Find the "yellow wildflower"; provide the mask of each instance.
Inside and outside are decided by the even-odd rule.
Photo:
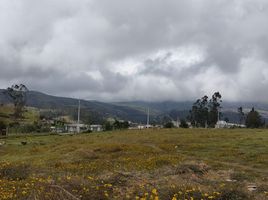
[[[154,187],[154,189],[152,189],[152,194],[157,195],[157,191]]]

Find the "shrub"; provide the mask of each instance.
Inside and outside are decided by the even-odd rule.
[[[165,124],[164,127],[165,128],[174,128],[174,124],[171,122],[169,122]]]
[[[189,128],[189,126],[185,120],[183,118],[181,121],[180,128]]]

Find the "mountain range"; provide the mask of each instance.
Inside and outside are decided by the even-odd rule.
[[[145,123],[147,119],[147,110],[149,109],[151,122],[162,123],[167,120],[175,120],[178,118],[186,118],[188,115],[194,101],[174,102],[175,101],[153,102],[136,101],[128,102],[114,102],[106,103],[98,101],[93,101],[81,100],[81,119],[86,123],[100,123],[108,118],[114,118],[131,121],[139,123]],[[54,116],[67,115],[72,119],[75,120],[77,115],[78,99],[48,95],[37,91],[29,91],[27,94],[27,100],[26,105],[29,107],[39,108],[41,114],[47,115],[49,114]],[[250,102],[223,102],[222,107],[223,117],[228,119],[232,122],[238,122],[237,108],[241,106],[243,107],[245,111],[249,111],[250,108],[255,107],[255,109],[259,110],[264,118],[268,118],[268,103]],[[0,103],[3,104],[12,103],[8,97],[4,92],[6,90],[0,89]]]

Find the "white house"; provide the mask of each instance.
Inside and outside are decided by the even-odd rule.
[[[65,127],[65,131],[68,132],[72,133],[76,133],[81,131],[81,132],[89,130],[89,126],[84,124],[72,123],[74,124],[66,124]]]
[[[103,131],[103,129],[102,125],[91,125],[89,126],[89,130],[90,130],[94,132],[98,132]]]
[[[221,120],[220,120],[216,123],[215,128],[230,128],[234,127],[245,128],[246,126],[241,124],[229,123],[225,121]]]

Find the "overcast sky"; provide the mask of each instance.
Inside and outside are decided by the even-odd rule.
[[[14,83],[24,83],[32,90],[36,90],[55,95],[107,101],[138,100],[154,101],[173,100],[192,100],[205,94],[211,95],[215,91],[221,91],[224,100],[236,101],[241,100],[248,100],[268,101],[268,0],[263,0],[38,0],[0,0],[0,85],[3,89]]]

